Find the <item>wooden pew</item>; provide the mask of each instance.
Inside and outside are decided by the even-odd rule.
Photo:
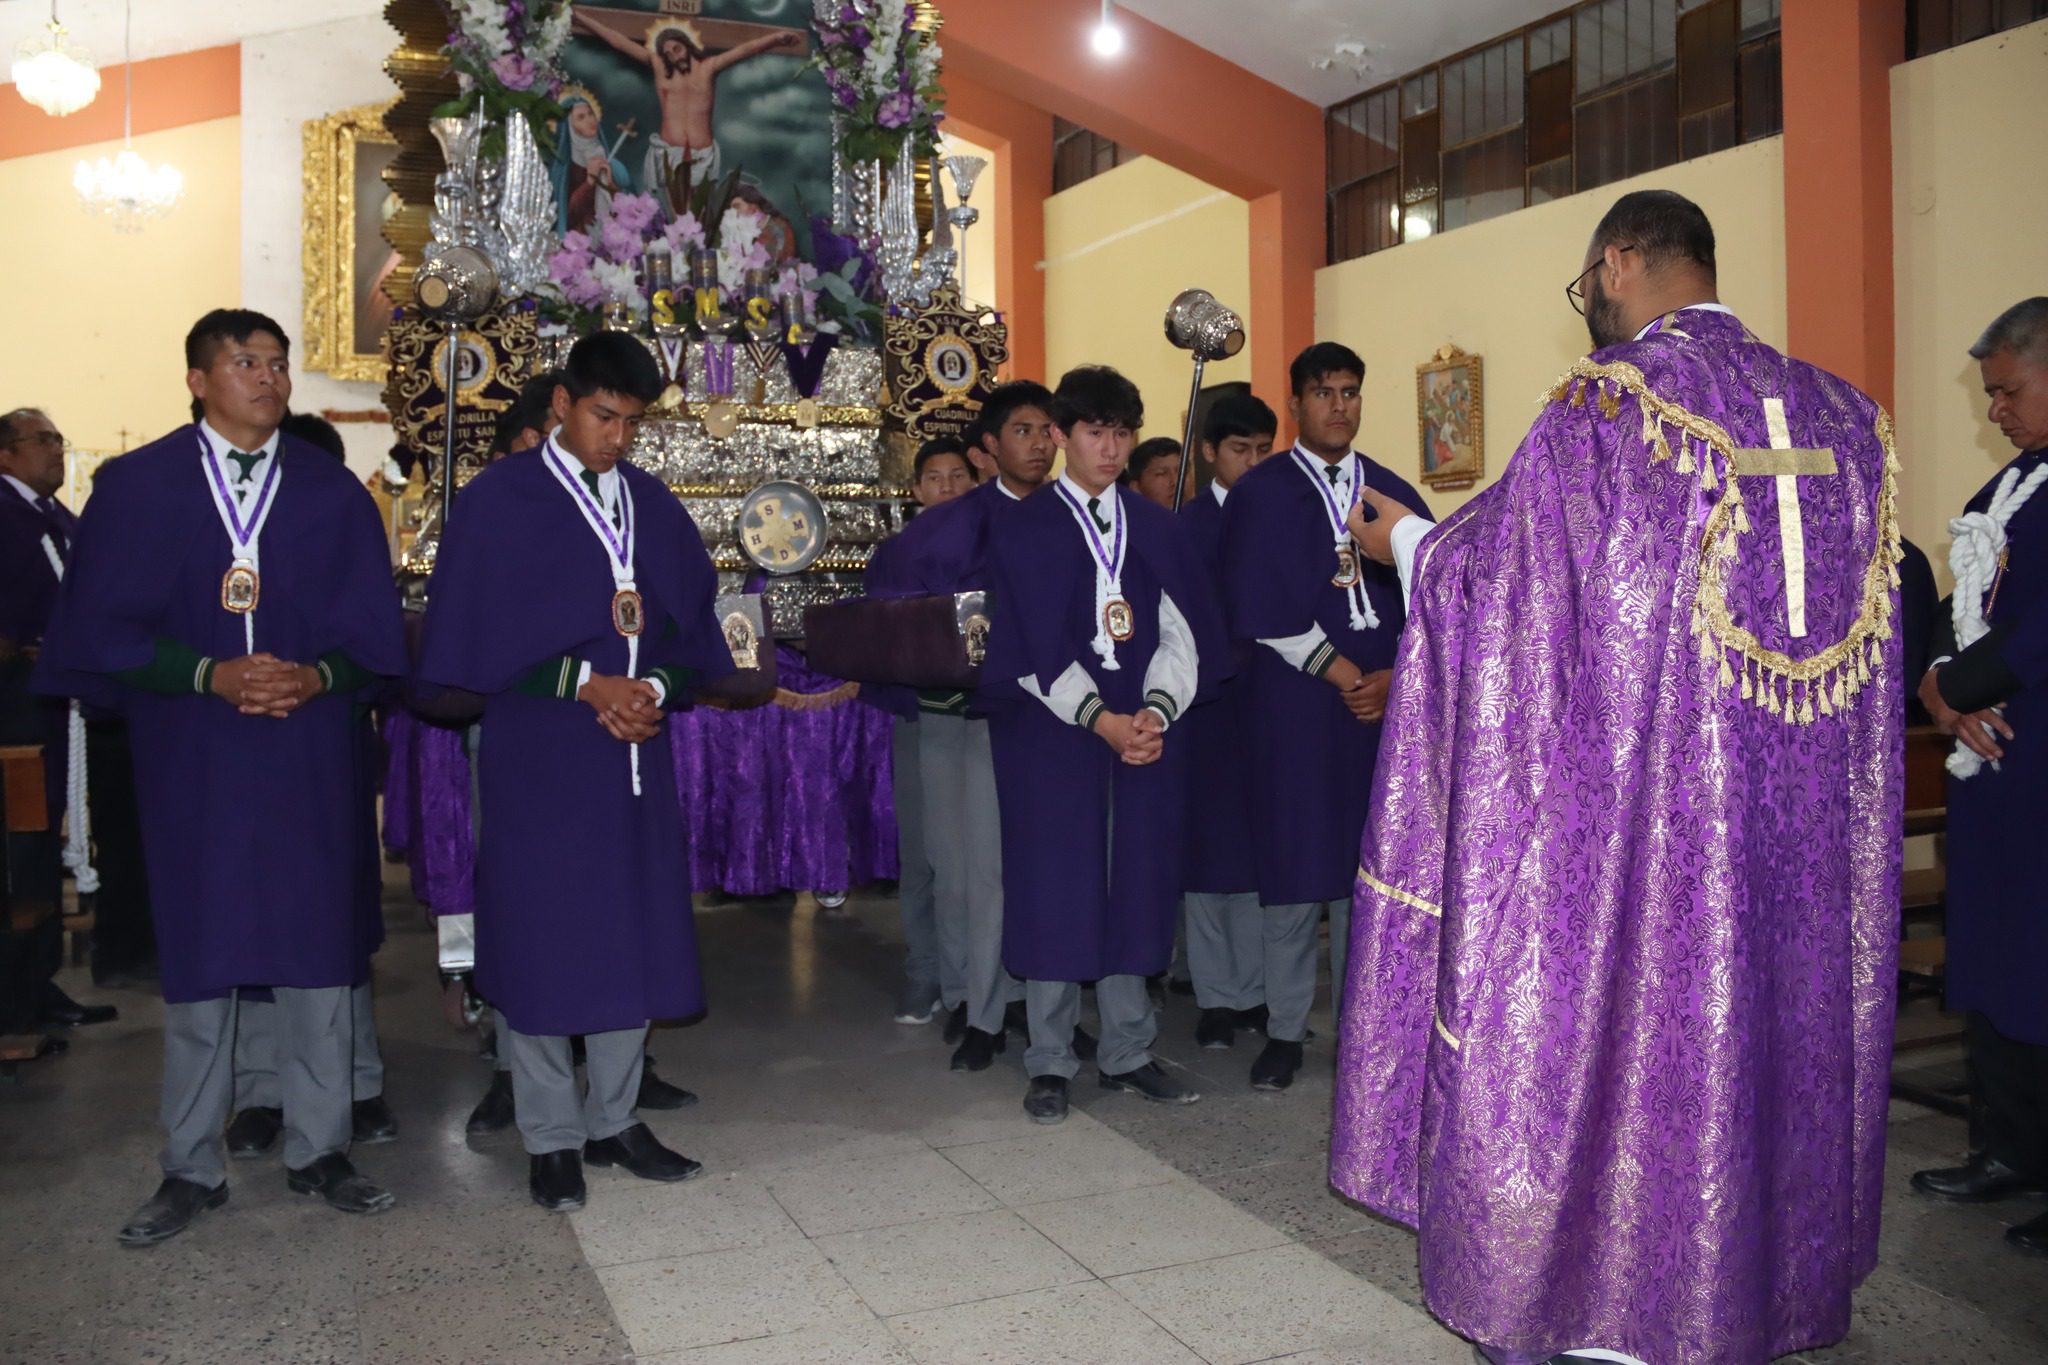
[[[1945,963],[1945,937],[1941,931],[1945,900],[1946,758],[1954,742],[1930,725],[1908,728],[1905,740],[1905,788],[1902,837],[1935,835],[1936,858],[1933,867],[1906,871],[1902,880],[1899,967],[1901,1005],[1911,998],[1940,997]],[[1951,1114],[1964,1114],[1966,1089],[1956,1088],[1936,1089],[1893,1079],[1891,1094]],[[1894,1055],[1960,1042],[1964,1031],[1958,1026],[1895,1041]],[[1914,926],[1931,926],[1933,933],[1912,934]]]

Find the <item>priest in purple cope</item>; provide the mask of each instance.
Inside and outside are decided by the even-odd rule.
[[[661,1182],[690,1179],[702,1166],[662,1145],[634,1113],[650,1020],[691,1016],[704,1006],[674,765],[663,732],[664,711],[685,701],[693,685],[732,671],[714,611],[716,577],[691,517],[663,483],[622,458],[663,382],[650,354],[634,337],[606,331],[576,343],[552,400],[556,429],[541,446],[503,458],[478,475],[455,502],[430,585],[418,672],[425,684],[466,689],[486,698],[476,765],[480,808],[476,918],[476,983],[506,1019],[517,1121],[530,1159],[529,1194],[550,1211],[583,1206],[585,1161]],[[569,1039],[585,1035],[587,1092],[579,1097]]]
[[[2020,452],[1950,525],[1956,589],[1934,666],[1917,684],[1919,696],[1944,732],[1958,737],[1958,751],[1949,761],[1946,997],[1949,1008],[1965,1010],[1972,1103],[1971,1153],[1963,1167],[1918,1171],[1911,1182],[1922,1193],[1966,1203],[2000,1200],[2048,1189],[2048,916],[2042,912],[2041,887],[2048,882],[2048,843],[2041,838],[2041,813],[2048,808],[2048,503],[2048,331],[2048,297],[2035,297],[2006,309],[1969,351],[1980,367],[1991,419]],[[2006,1242],[2025,1253],[2048,1255],[2048,1214],[2006,1229]]]
[[[1894,1001],[1903,773],[1895,455],[1889,416],[1849,383],[1763,344],[1716,298],[1714,233],[1700,208],[1670,191],[1623,195],[1600,222],[1574,284],[1596,349],[1560,381],[1500,478],[1434,531],[1385,499],[1355,527],[1373,557],[1407,564],[1413,592],[1358,875],[1329,1168],[1337,1190],[1416,1229],[1427,1306],[1499,1365],[1586,1358],[1672,1365],[1757,1365],[1846,1335],[1854,1287],[1876,1266]]]
[[[1265,924],[1252,849],[1253,806],[1249,795],[1247,667],[1251,647],[1236,644],[1231,652],[1232,675],[1221,684],[1214,699],[1192,708],[1181,720],[1178,736],[1189,750],[1182,892],[1188,970],[1200,1012],[1194,1037],[1201,1047],[1218,1050],[1233,1046],[1238,1029],[1265,1027]],[[1185,504],[1179,514],[1195,558],[1208,573],[1219,602],[1225,593],[1220,544],[1226,498],[1242,477],[1269,456],[1277,433],[1277,417],[1264,402],[1249,393],[1219,397],[1204,417],[1199,453],[1212,470],[1213,480]]]
[[[351,1136],[351,990],[362,964],[360,748],[352,695],[404,670],[404,646],[387,548],[372,498],[339,461],[279,431],[291,390],[286,334],[273,320],[248,310],[216,310],[197,322],[186,339],[187,381],[203,420],[104,465],[81,523],[35,682],[40,690],[126,711],[166,1004],[163,1185],[119,1233],[125,1245],[160,1243],[227,1199],[222,1131],[230,1107],[237,992],[267,986],[275,993],[288,1185],[348,1212],[377,1213],[394,1198],[354,1170],[346,1154]]]
[[[1213,688],[1228,655],[1208,583],[1171,514],[1117,483],[1144,411],[1135,385],[1107,367],[1082,367],[1064,376],[1053,396],[1052,421],[1067,460],[1065,474],[997,523],[990,538],[991,631],[980,691],[987,707],[1003,832],[1003,962],[1027,987],[1026,1114],[1041,1124],[1064,1120],[1080,1059],[1074,1045],[1082,983],[1094,982],[1101,1031],[1096,1063],[1100,1086],[1164,1103],[1189,1104],[1200,1096],[1161,1069],[1149,1052],[1157,1028],[1145,979],[1169,964],[1180,880],[1187,754],[1172,728],[1185,710]]]
[[[1352,448],[1360,425],[1363,361],[1346,346],[1325,341],[1305,349],[1290,365],[1290,412],[1300,435],[1294,447],[1261,463],[1234,486],[1224,510],[1221,556],[1230,633],[1250,657],[1244,685],[1254,862],[1262,915],[1267,1045],[1251,1065],[1250,1084],[1264,1090],[1286,1090],[1300,1067],[1316,988],[1319,922],[1328,915],[1333,1015],[1341,1002],[1351,885],[1388,682],[1405,615],[1398,582],[1391,570],[1358,561],[1344,523],[1361,487],[1373,488],[1426,515],[1425,503],[1403,479]]]

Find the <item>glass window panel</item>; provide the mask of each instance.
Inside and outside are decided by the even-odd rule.
[[[1752,37],[1768,30],[1776,29],[1781,23],[1782,0],[1741,0],[1741,30],[1745,37]]]
[[[1440,134],[1440,116],[1434,112],[1404,121],[1402,132],[1401,182],[1404,201],[1412,202],[1424,197],[1434,197],[1438,190]]]
[[[1528,175],[1528,202],[1532,205],[1566,197],[1573,193],[1573,162],[1570,156],[1529,168]]]
[[[1401,216],[1398,201],[1396,173],[1387,172],[1346,188],[1331,198],[1331,264],[1398,244]]]
[[[1781,39],[1774,34],[1764,41],[1744,48],[1740,56],[1740,85],[1738,99],[1741,141],[1748,142],[1779,134],[1783,128]]]
[[[1690,159],[1734,146],[1737,139],[1736,110],[1731,104],[1705,112],[1682,117],[1679,126],[1679,148],[1681,159]]]
[[[1588,189],[1670,165],[1677,159],[1676,77],[1671,72],[1578,104],[1575,137],[1576,184],[1580,190]]]
[[[1529,49],[1528,68],[1532,73],[1569,60],[1571,53],[1570,20],[1560,19],[1531,31],[1528,36]]]
[[[1524,134],[1522,129],[1515,129],[1443,154],[1443,230],[1449,230],[1511,212],[1524,206]]]
[[[1335,187],[1398,165],[1398,121],[1395,116],[1397,92],[1391,88],[1332,107],[1328,121],[1329,183]]]
[[[1533,163],[1570,158],[1572,150],[1572,74],[1569,66],[1559,64],[1529,74],[1526,107],[1529,158]]]
[[[1436,71],[1431,69],[1409,78],[1402,84],[1402,113],[1404,118],[1410,118],[1435,110],[1438,106],[1438,84]]]

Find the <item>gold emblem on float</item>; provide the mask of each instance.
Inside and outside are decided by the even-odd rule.
[[[737,537],[741,550],[752,563],[771,574],[786,575],[804,571],[824,553],[827,540],[827,518],[822,502],[810,488],[796,482],[777,480],[759,486],[743,500],[737,520]]]

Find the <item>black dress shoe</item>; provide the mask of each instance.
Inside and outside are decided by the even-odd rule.
[[[354,1101],[352,1105],[352,1132],[354,1144],[373,1145],[395,1141],[398,1135],[398,1126],[394,1115],[385,1099],[380,1095],[371,1098]]]
[[[472,1136],[480,1136],[502,1131],[513,1123],[516,1117],[511,1077],[509,1070],[494,1070],[489,1088],[467,1118],[466,1133]]]
[[[1252,1066],[1249,1078],[1254,1089],[1269,1091],[1281,1091],[1289,1088],[1303,1062],[1303,1042],[1270,1039]]]
[[[569,1211],[583,1208],[586,1201],[586,1189],[580,1153],[574,1148],[530,1156],[529,1190],[533,1201],[549,1211]]]
[[[665,1111],[685,1108],[698,1103],[698,1096],[684,1088],[667,1083],[655,1074],[650,1061],[644,1064],[635,1107],[641,1109]]]
[[[2039,1183],[2026,1178],[1996,1158],[1980,1152],[1972,1155],[1965,1166],[1924,1170],[1915,1173],[1911,1178],[1911,1186],[1920,1192],[1956,1202],[1972,1203],[1996,1201],[2011,1197],[2042,1192]]]
[[[225,1142],[228,1154],[235,1158],[251,1158],[270,1152],[276,1145],[283,1128],[282,1109],[273,1107],[250,1107],[237,1112],[227,1126]]]
[[[1071,1042],[1071,1048],[1077,1058],[1084,1063],[1094,1064],[1099,1050],[1097,1039],[1077,1024]]]
[[[964,1035],[966,1027],[966,1006],[964,1002],[955,1007],[948,1013],[941,1040],[948,1045],[957,1044]]]
[[[1201,1048],[1212,1050],[1228,1049],[1234,1045],[1236,1028],[1239,1016],[1237,1011],[1218,1007],[1201,1010],[1195,1031],[1195,1040]]]
[[[132,1247],[149,1246],[166,1240],[185,1230],[202,1211],[218,1208],[228,1201],[228,1188],[225,1182],[211,1189],[183,1178],[166,1178],[153,1195],[118,1232],[118,1239],[122,1245]]]
[[[1231,1011],[1238,1027],[1264,1033],[1269,1017],[1269,1010],[1267,1006],[1261,1005],[1250,1009]]]
[[[36,1023],[43,1026],[79,1026],[109,1022],[118,1018],[118,1009],[110,1005],[83,1005],[69,997],[64,991],[53,983],[45,983],[42,1006]]]
[[[1202,1098],[1198,1092],[1172,1079],[1153,1061],[1134,1070],[1118,1074],[1098,1073],[1101,1088],[1135,1093],[1152,1102],[1175,1104],[1191,1104]]]
[[[2026,1223],[2009,1228],[2005,1234],[2006,1243],[2022,1251],[2037,1256],[2048,1256],[2048,1214],[2043,1214]]]
[[[1069,1083],[1066,1078],[1052,1075],[1032,1077],[1023,1104],[1024,1110],[1035,1123],[1048,1124],[1061,1122],[1067,1117],[1069,1110]]]
[[[969,1026],[951,1058],[950,1069],[977,1072],[987,1069],[992,1064],[994,1056],[1007,1050],[1005,1033],[991,1033]]]
[[[395,1196],[356,1171],[346,1156],[339,1153],[330,1153],[317,1158],[310,1166],[287,1169],[287,1185],[293,1192],[318,1194],[332,1207],[339,1211],[366,1215],[384,1212],[395,1205]]]
[[[702,1173],[702,1165],[664,1146],[645,1124],[636,1124],[609,1138],[587,1142],[582,1153],[588,1165],[603,1167],[617,1166],[640,1178],[666,1183],[687,1180]]]

